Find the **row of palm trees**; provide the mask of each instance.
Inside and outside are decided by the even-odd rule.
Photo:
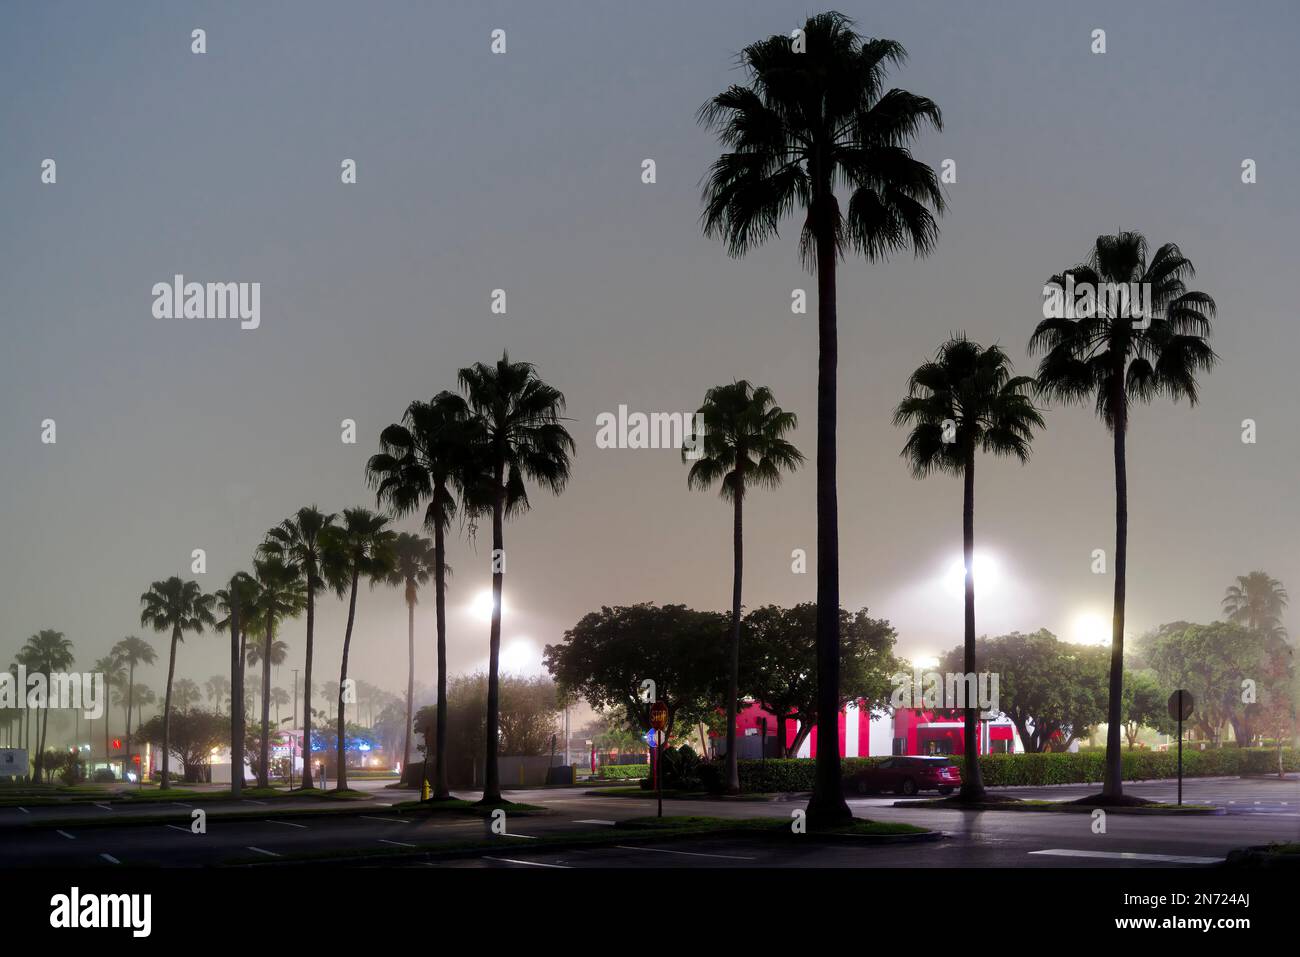
[[[886,84],[888,70],[905,62],[906,52],[895,40],[861,37],[844,14],[828,12],[807,19],[797,40],[778,34],[745,47],[740,58],[748,79],[714,96],[698,111],[699,122],[716,132],[724,151],[704,178],[702,228],[706,235],[722,239],[730,256],[741,257],[777,234],[785,216],[801,211],[799,256],[817,278],[818,352],[816,467],[817,543],[817,675],[819,714],[837,713],[839,682],[839,564],[836,448],[838,351],[837,267],[850,249],[873,263],[908,249],[919,257],[933,251],[945,202],[935,170],[913,157],[909,146],[923,128],[942,129],[942,112],[932,100]],[[964,484],[965,665],[974,670],[973,498],[976,451],[1026,458],[1033,430],[1043,423],[1029,396],[1069,403],[1091,402],[1113,437],[1115,489],[1115,580],[1104,799],[1122,802],[1121,750],[1124,620],[1127,561],[1126,436],[1131,406],[1160,396],[1197,402],[1197,374],[1210,369],[1217,358],[1207,342],[1216,305],[1209,295],[1186,288],[1194,267],[1171,242],[1151,251],[1140,233],[1099,236],[1085,261],[1051,278],[1050,284],[1150,283],[1145,321],[1102,305],[1089,313],[1042,320],[1029,338],[1030,351],[1042,354],[1036,378],[1015,377],[1002,351],[955,338],[914,374],[895,420],[913,428],[903,452],[918,476],[942,470],[962,475]],[[732,661],[736,658],[741,568],[741,509],[747,475],[764,454],[735,440],[692,467],[690,483],[703,486],[720,479],[736,510]],[[824,720],[817,739],[815,787],[807,813],[813,823],[835,823],[852,817],[842,794],[838,724]],[[976,769],[974,724],[974,709],[966,712],[967,767]],[[729,704],[728,787],[734,787],[734,701]],[[789,449],[768,459],[775,472],[798,462]],[[966,798],[981,795],[977,770],[962,792]],[[843,205],[836,190],[848,191]]]

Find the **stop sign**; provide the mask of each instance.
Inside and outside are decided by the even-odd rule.
[[[1190,717],[1194,708],[1194,700],[1192,694],[1188,691],[1180,689],[1173,692],[1168,700],[1168,711],[1170,718],[1176,721],[1185,721]]]
[[[663,731],[666,726],[668,711],[667,706],[660,702],[654,702],[650,708],[650,722],[652,727],[656,730]]]

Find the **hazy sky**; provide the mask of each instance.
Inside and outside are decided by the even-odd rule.
[[[641,412],[694,410],[708,387],[742,377],[766,385],[802,420],[794,439],[812,459],[815,431],[816,318],[790,314],[791,288],[815,288],[797,260],[797,225],[742,262],[699,233],[699,182],[719,146],[693,119],[699,104],[740,77],[733,57],[747,43],[801,24],[808,5],[740,0],[727,3],[7,3],[0,10],[0,313],[0,448],[0,662],[40,627],[65,631],[85,666],[138,626],[139,596],[155,578],[188,573],[192,548],[207,549],[209,590],[246,564],[266,529],[302,505],[374,505],[362,465],[409,401],[455,385],[457,368],[511,350],[566,394],[578,451],[570,488],[507,527],[506,668],[536,671],[541,649],[592,608],[646,600],[725,609],[731,588],[731,513],[715,495],[689,492],[675,451],[596,449],[596,415],[624,404]],[[954,330],[1007,349],[1023,372],[1046,278],[1083,257],[1096,234],[1129,228],[1181,246],[1220,308],[1213,345],[1223,358],[1194,410],[1164,402],[1134,411],[1130,443],[1129,627],[1136,632],[1170,619],[1210,620],[1230,579],[1258,567],[1300,588],[1295,464],[1299,459],[1294,231],[1300,220],[1297,13],[1294,3],[927,3],[840,3],[866,33],[904,42],[911,61],[891,79],[941,105],[946,128],[918,141],[920,159],[958,164],[936,253],[872,266],[851,258],[840,271],[840,485],[842,598],[895,622],[904,654],[937,653],[961,641],[960,595],[942,582],[960,552],[960,482],[909,477],[890,416],[911,371]],[[980,632],[1044,628],[1077,639],[1080,615],[1108,616],[1112,578],[1090,573],[1092,549],[1114,547],[1111,440],[1089,408],[1052,409],[1028,467],[981,459],[977,472],[976,543],[999,571],[978,609]],[[812,600],[815,574],[791,574],[791,549],[815,550],[812,465],[777,490],[752,495],[746,518],[746,605]],[[179,272],[191,280],[261,282],[261,325],[153,319],[151,287]],[[405,685],[406,618],[399,590],[381,589],[360,600],[351,673],[395,690]],[[466,610],[489,582],[487,525],[477,546],[453,544],[449,639],[454,671],[485,662],[488,626]],[[229,666],[224,637],[187,638],[177,672],[201,680]],[[345,608],[327,597],[319,616],[318,676],[336,677]],[[432,596],[417,611],[420,679],[432,684]],[[283,630],[300,665],[302,620]],[[507,316],[489,312],[492,289],[507,290]],[[340,184],[342,159],[357,160],[358,184]],[[357,420],[358,444],[340,442],[341,419]],[[191,29],[207,30],[207,54],[191,54]],[[1258,444],[1241,443],[1242,419],[1258,421]],[[57,160],[57,185],[39,181],[44,158]],[[57,445],[39,441],[44,418],[57,420]],[[508,52],[493,56],[488,34],[504,28]],[[1242,159],[1257,161],[1258,183],[1241,183]],[[641,184],[642,159],[657,161],[657,183]],[[1106,30],[1107,53],[1089,51],[1094,28]]]

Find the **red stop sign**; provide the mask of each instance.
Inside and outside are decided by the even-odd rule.
[[[660,702],[654,702],[650,708],[650,719],[651,725],[655,730],[662,731],[666,728],[668,713],[667,706]]]

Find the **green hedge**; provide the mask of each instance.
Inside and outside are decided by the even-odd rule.
[[[599,771],[599,777],[606,779],[636,779],[648,777],[650,773],[650,764],[630,764],[628,765],[603,765]]]
[[[1041,785],[1101,782],[1104,769],[1104,750],[1073,753],[1013,754],[986,755],[980,761],[986,786]],[[1248,749],[1223,748],[1206,751],[1184,750],[1184,776],[1205,777],[1276,773],[1277,759],[1275,749],[1257,748]],[[813,788],[815,762],[811,759],[740,760],[739,773],[742,790],[749,792],[778,792],[807,791]],[[1177,777],[1177,753],[1125,749],[1123,755],[1123,775],[1126,782]],[[884,757],[842,759],[843,774],[847,778],[860,770],[883,761]],[[701,776],[709,790],[720,790],[721,763],[701,765]],[[1283,767],[1290,772],[1300,771],[1300,751],[1291,748],[1283,750]],[[951,756],[956,764],[964,765],[962,756]]]

